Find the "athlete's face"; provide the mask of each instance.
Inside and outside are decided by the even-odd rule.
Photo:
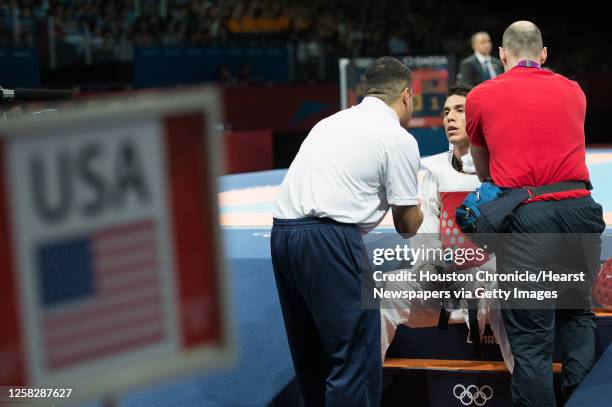
[[[443,113],[444,117],[443,122],[447,138],[452,145],[459,146],[465,146],[469,144],[469,142],[466,130],[465,105],[466,97],[458,95],[451,95],[445,101]]]

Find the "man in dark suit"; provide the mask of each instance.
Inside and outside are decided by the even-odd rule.
[[[489,79],[496,77],[504,72],[502,62],[498,59],[491,56],[492,46],[491,38],[488,33],[481,31],[472,35],[471,40],[471,45],[475,53],[461,61],[459,72],[457,76],[457,82],[471,86],[475,86]]]

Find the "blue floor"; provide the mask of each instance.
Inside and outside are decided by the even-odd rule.
[[[612,345],[610,345],[607,350],[602,356],[566,404],[566,407],[608,407],[612,406]]]

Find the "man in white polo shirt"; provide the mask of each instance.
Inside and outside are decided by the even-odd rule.
[[[277,286],[296,374],[306,406],[347,407],[378,406],[381,392],[382,370],[380,355],[380,314],[378,309],[364,309],[361,305],[362,274],[371,270],[361,236],[376,227],[391,207],[396,231],[410,235],[415,234],[424,218],[418,205],[417,174],[420,165],[418,147],[415,140],[406,130],[413,111],[410,70],[398,60],[390,57],[384,57],[375,61],[366,72],[366,97],[359,105],[335,114],[319,122],[304,141],[281,186],[273,208],[274,222],[271,239],[272,258]]]

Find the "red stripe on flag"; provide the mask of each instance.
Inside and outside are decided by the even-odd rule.
[[[63,358],[52,358],[47,362],[52,369],[60,369],[75,365],[81,362],[99,359],[106,356],[126,351],[159,342],[164,338],[162,326],[160,326],[159,330],[141,338],[131,339],[115,344],[105,346],[93,351],[76,354]]]
[[[216,199],[216,188],[209,184],[209,163],[204,135],[206,124],[205,118],[202,113],[193,113],[168,117],[164,120],[169,187],[171,195],[169,205],[172,211],[175,241],[174,251],[176,264],[182,342],[184,347],[189,348],[212,342],[218,342],[222,339],[217,273],[218,267],[215,249],[214,232],[217,227],[211,220],[216,219],[218,215],[211,203]]]
[[[110,295],[115,296],[119,294],[131,292],[134,288],[138,288],[146,286],[157,286],[159,282],[158,276],[152,276],[150,275],[145,277],[141,276],[133,279],[128,279],[128,282],[123,282],[119,280],[119,283],[115,282],[118,280],[102,281],[96,283],[96,287],[100,292],[101,295]]]
[[[144,231],[152,231],[154,224],[150,219],[146,220],[132,223],[116,227],[104,229],[97,231],[94,235],[94,239],[101,239],[119,237],[124,235],[128,233]]]
[[[100,326],[88,326],[85,324],[74,326],[63,326],[63,328],[73,328],[77,333],[72,333],[68,335],[62,332],[56,333],[45,337],[45,346],[49,349],[70,349],[73,345],[77,345],[88,342],[89,340],[96,339],[106,336],[116,331],[129,332],[131,328],[154,323],[160,326],[162,325],[162,311],[159,304],[153,303],[152,307],[128,318],[121,319],[120,310],[117,310],[117,320]]]
[[[151,249],[155,249],[155,242],[153,238],[147,239],[149,240],[131,242],[127,244],[117,247],[113,247],[109,248],[104,244],[95,244],[93,248],[94,254],[96,256],[115,256],[142,250]]]
[[[0,311],[0,385],[27,385],[24,349],[22,339],[19,312],[17,301],[18,288],[16,283],[12,247],[12,237],[9,220],[10,218],[7,187],[8,183],[7,177],[9,173],[5,140],[0,139]]]
[[[139,270],[144,269],[157,268],[158,264],[156,259],[148,259],[133,263],[126,266],[104,268],[99,272],[105,277],[110,277],[118,275],[122,275],[130,273],[133,270]]]
[[[151,293],[135,300],[129,297],[122,301],[111,302],[104,304],[100,304],[85,311],[77,310],[69,314],[63,314],[55,316],[49,316],[45,319],[44,324],[45,330],[52,330],[56,327],[66,325],[75,324],[81,321],[91,319],[101,315],[105,315],[114,312],[119,312],[123,309],[128,308],[133,308],[148,304],[149,304],[159,298],[159,290],[152,290]]]

